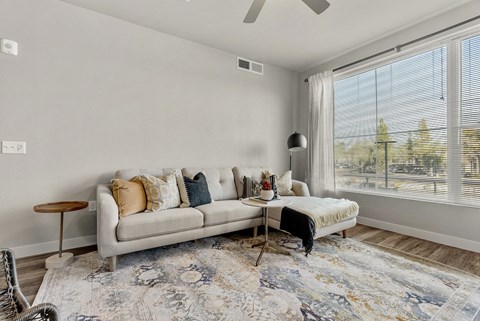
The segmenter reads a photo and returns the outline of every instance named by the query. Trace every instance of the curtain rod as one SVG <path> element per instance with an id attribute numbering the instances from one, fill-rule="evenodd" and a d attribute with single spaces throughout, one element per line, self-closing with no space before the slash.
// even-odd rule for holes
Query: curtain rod
<path id="1" fill-rule="evenodd" d="M 358 60 L 336 68 L 332 70 L 335 72 L 344 69 L 351 66 L 371 59 L 385 54 L 390 52 L 395 51 L 399 52 L 403 47 L 408 46 L 415 43 L 432 37 L 460 26 L 476 20 L 480 18 L 480 14 L 476 16 L 471 18 L 440 30 L 426 35 L 407 42 L 403 43 L 392 48 L 388 49 Z M 308 82 L 308 77 L 303 81 Z"/>

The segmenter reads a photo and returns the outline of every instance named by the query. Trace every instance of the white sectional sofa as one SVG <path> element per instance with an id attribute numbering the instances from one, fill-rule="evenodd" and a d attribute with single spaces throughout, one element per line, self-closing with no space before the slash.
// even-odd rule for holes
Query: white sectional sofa
<path id="1" fill-rule="evenodd" d="M 269 168 L 253 167 L 236 167 L 234 168 L 198 168 L 136 169 L 120 170 L 116 172 L 116 178 L 129 180 L 141 174 L 149 174 L 155 176 L 163 176 L 173 171 L 181 175 L 192 176 L 201 171 L 205 174 L 213 202 L 193 208 L 175 208 L 154 212 L 139 213 L 125 217 L 119 218 L 119 211 L 112 193 L 111 185 L 98 185 L 97 190 L 97 239 L 98 251 L 101 256 L 109 259 L 110 271 L 116 270 L 117 256 L 128 253 L 156 247 L 178 243 L 249 228 L 254 228 L 254 236 L 258 226 L 263 225 L 262 208 L 245 205 L 239 200 L 243 193 L 243 176 L 251 177 L 260 182 L 264 170 Z M 293 180 L 292 189 L 296 196 L 310 196 L 308 188 L 305 183 Z M 355 218 L 347 223 L 341 221 L 340 226 L 333 226 L 327 227 L 328 234 L 348 228 L 355 225 Z M 280 208 L 270 221 L 272 227 L 279 228 Z"/>

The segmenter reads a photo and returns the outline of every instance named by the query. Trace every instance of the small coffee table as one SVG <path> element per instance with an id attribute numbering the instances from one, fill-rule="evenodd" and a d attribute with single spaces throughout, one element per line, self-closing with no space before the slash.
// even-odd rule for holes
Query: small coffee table
<path id="1" fill-rule="evenodd" d="M 63 267 L 67 265 L 73 261 L 73 253 L 62 253 L 63 233 L 63 229 L 64 213 L 83 209 L 87 207 L 88 203 L 84 201 L 63 201 L 61 202 L 57 202 L 41 204 L 34 206 L 33 210 L 38 213 L 61 213 L 60 220 L 60 230 L 59 249 L 59 253 L 51 256 L 46 259 L 45 267 L 47 269 Z"/>
<path id="2" fill-rule="evenodd" d="M 252 245 L 252 248 L 262 246 L 262 249 L 256 262 L 256 266 L 258 266 L 263 255 L 263 254 L 267 248 L 272 249 L 276 252 L 280 254 L 286 255 L 290 255 L 290 252 L 280 247 L 275 244 L 270 244 L 268 237 L 268 208 L 283 207 L 288 205 L 293 202 L 288 200 L 283 200 L 275 201 L 271 203 L 263 203 L 255 200 L 249 199 L 242 199 L 243 204 L 252 206 L 261 207 L 265 222 L 265 241 Z"/>

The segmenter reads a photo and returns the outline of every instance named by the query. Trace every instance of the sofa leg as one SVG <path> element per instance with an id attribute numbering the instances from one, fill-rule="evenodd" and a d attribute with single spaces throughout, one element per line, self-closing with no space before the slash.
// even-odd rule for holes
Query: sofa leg
<path id="1" fill-rule="evenodd" d="M 117 256 L 111 256 L 113 257 L 108 257 L 108 261 L 109 267 L 110 272 L 114 272 L 116 269 L 117 260 Z"/>
<path id="2" fill-rule="evenodd" d="M 256 227 L 253 227 L 253 237 L 257 237 L 258 233 L 258 226 L 254 226 Z"/>
<path id="3" fill-rule="evenodd" d="M 346 230 L 342 230 L 342 235 L 345 240 L 347 237 L 347 230 L 345 229 Z"/>

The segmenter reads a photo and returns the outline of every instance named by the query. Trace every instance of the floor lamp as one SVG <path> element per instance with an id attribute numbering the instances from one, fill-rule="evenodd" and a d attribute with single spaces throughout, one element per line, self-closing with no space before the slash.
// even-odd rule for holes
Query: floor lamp
<path id="1" fill-rule="evenodd" d="M 294 133 L 288 137 L 287 144 L 288 148 L 290 152 L 290 171 L 292 168 L 292 153 L 295 152 L 299 151 L 304 150 L 307 148 L 307 140 L 305 136 L 295 131 L 295 133 Z"/>

